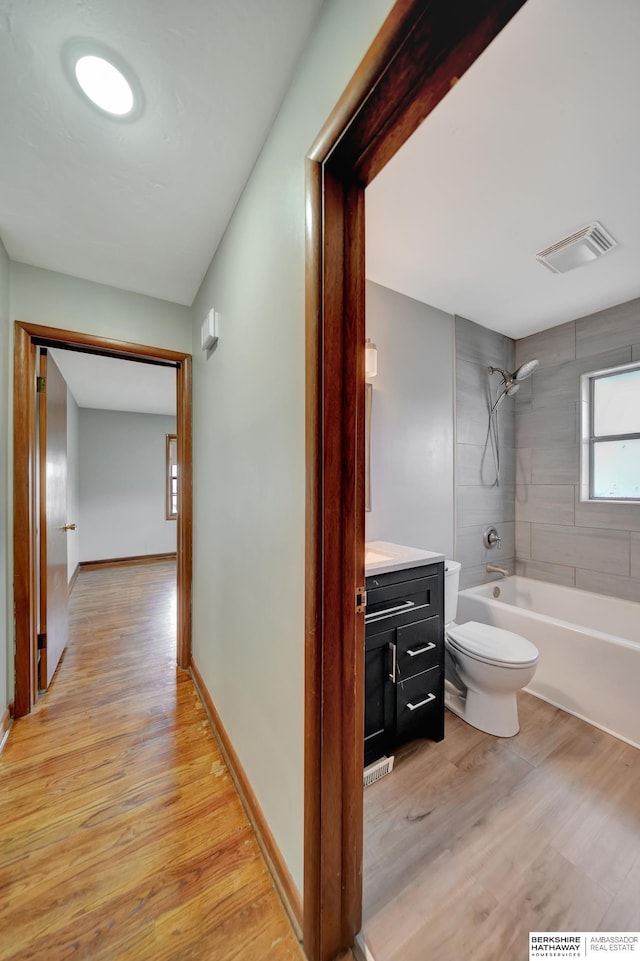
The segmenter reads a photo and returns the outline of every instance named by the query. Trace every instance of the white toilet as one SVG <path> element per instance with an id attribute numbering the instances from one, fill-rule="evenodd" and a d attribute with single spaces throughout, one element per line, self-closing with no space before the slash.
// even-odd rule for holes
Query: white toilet
<path id="1" fill-rule="evenodd" d="M 479 730 L 499 737 L 511 737 L 519 732 L 516 692 L 525 686 L 534 676 L 540 654 L 534 644 L 520 635 L 492 626 L 472 621 L 459 625 L 455 623 L 461 564 L 447 559 L 445 566 L 445 704 L 448 709 Z"/>

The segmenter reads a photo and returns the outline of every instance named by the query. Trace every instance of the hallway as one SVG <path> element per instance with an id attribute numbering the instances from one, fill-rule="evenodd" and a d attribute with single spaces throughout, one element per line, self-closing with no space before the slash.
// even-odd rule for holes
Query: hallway
<path id="1" fill-rule="evenodd" d="M 187 958 L 211 961 L 292 961 L 303 958 L 189 676 L 175 667 L 175 563 L 160 563 L 79 573 L 70 602 L 70 642 L 52 686 L 31 715 L 16 722 L 0 759 L 0 961 L 58 961 L 68 958 L 96 961 L 180 961 Z"/>

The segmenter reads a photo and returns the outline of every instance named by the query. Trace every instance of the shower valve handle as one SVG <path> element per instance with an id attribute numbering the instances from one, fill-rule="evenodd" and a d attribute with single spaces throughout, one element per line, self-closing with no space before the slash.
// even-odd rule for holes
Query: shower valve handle
<path id="1" fill-rule="evenodd" d="M 488 527 L 483 533 L 483 541 L 486 548 L 491 549 L 497 546 L 499 550 L 501 546 L 501 537 L 495 527 Z"/>

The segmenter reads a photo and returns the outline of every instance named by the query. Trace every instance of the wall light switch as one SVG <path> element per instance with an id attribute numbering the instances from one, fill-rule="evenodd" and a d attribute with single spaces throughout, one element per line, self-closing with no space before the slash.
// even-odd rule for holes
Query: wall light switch
<path id="1" fill-rule="evenodd" d="M 201 328 L 201 349 L 204 351 L 210 350 L 217 345 L 219 334 L 218 330 L 219 326 L 219 315 L 212 307 L 207 314 Z"/>

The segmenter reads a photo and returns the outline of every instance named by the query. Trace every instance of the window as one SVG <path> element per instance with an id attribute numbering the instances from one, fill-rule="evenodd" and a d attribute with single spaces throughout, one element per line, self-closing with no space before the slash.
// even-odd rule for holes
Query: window
<path id="1" fill-rule="evenodd" d="M 177 448 L 177 436 L 174 434 L 166 434 L 166 519 L 176 519 L 178 512 L 178 471 Z"/>
<path id="2" fill-rule="evenodd" d="M 640 364 L 629 365 L 583 374 L 581 381 L 581 500 L 640 501 Z"/>

